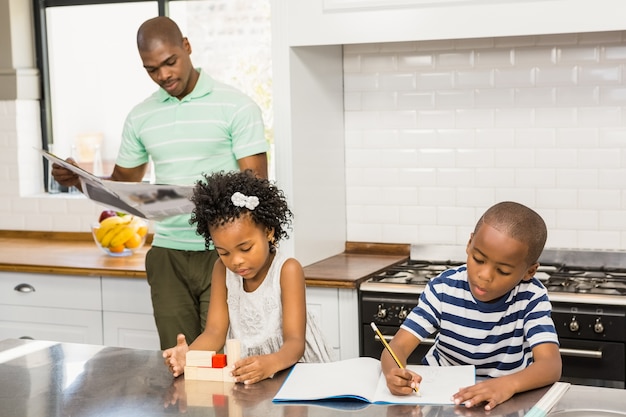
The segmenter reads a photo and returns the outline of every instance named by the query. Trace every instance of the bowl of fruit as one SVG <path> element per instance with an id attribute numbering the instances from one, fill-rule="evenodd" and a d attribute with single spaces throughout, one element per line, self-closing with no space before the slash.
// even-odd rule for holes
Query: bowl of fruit
<path id="1" fill-rule="evenodd" d="M 132 254 L 143 246 L 145 242 L 148 230 L 148 222 L 140 217 L 108 210 L 101 213 L 98 223 L 92 225 L 92 235 L 97 246 L 110 256 L 127 256 Z"/>

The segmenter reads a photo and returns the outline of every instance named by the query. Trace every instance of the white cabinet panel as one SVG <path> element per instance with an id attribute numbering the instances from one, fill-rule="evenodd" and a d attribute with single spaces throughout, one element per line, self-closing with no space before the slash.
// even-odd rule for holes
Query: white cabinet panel
<path id="1" fill-rule="evenodd" d="M 149 285 L 145 279 L 125 279 L 102 277 L 103 328 L 105 345 L 112 346 L 147 349 L 160 349 L 160 343 L 153 316 Z"/>
<path id="2" fill-rule="evenodd" d="M 353 289 L 307 287 L 307 309 L 315 315 L 328 341 L 336 352 L 336 359 L 347 359 L 359 356 L 358 341 L 359 324 L 358 319 L 358 312 L 357 291 Z"/>
<path id="3" fill-rule="evenodd" d="M 152 315 L 127 313 L 109 312 L 104 311 L 103 316 L 104 344 L 108 346 L 114 346 L 156 350 L 160 349 L 160 343 L 154 320 Z"/>
<path id="4" fill-rule="evenodd" d="M 102 320 L 100 311 L 76 310 L 53 308 L 46 308 L 27 306 L 14 306 L 0 305 L 0 339 L 15 338 L 26 338 L 38 340 L 45 340 L 76 343 L 102 344 Z"/>
<path id="5" fill-rule="evenodd" d="M 96 277 L 54 275 L 3 272 L 0 275 L 0 304 L 8 305 L 31 306 L 90 310 L 101 310 L 102 306 L 101 301 L 100 278 Z"/>

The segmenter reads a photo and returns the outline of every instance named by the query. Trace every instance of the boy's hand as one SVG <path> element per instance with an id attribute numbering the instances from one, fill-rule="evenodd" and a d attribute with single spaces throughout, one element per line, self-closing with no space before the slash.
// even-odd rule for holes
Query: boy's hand
<path id="1" fill-rule="evenodd" d="M 486 403 L 484 407 L 486 411 L 492 410 L 496 406 L 511 398 L 515 393 L 510 384 L 503 383 L 499 378 L 492 378 L 478 383 L 472 386 L 460 389 L 453 397 L 452 399 L 457 406 L 463 402 L 466 408 L 477 406 L 483 403 Z"/>
<path id="2" fill-rule="evenodd" d="M 177 346 L 164 350 L 163 355 L 164 360 L 165 364 L 169 369 L 172 373 L 174 377 L 184 374 L 184 369 L 186 362 L 186 354 L 189 349 L 184 334 L 177 334 Z"/>
<path id="3" fill-rule="evenodd" d="M 394 395 L 410 395 L 416 388 L 419 392 L 419 385 L 422 379 L 422 377 L 414 372 L 407 369 L 396 368 L 392 368 L 385 376 L 389 391 Z"/>

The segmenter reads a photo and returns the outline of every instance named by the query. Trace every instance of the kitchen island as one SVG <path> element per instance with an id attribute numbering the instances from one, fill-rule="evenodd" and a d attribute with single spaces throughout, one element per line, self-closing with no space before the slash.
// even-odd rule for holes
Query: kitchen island
<path id="1" fill-rule="evenodd" d="M 168 416 L 173 415 L 246 417 L 310 416 L 325 417 L 337 416 L 423 416 L 522 417 L 546 393 L 547 387 L 517 395 L 487 414 L 480 408 L 467 409 L 450 405 L 434 406 L 368 405 L 357 401 L 337 401 L 326 403 L 275 404 L 271 401 L 287 375 L 286 371 L 278 373 L 275 377 L 250 386 L 235 384 L 200 381 L 185 381 L 184 377 L 173 378 L 164 365 L 160 351 L 108 347 L 93 345 L 8 339 L 0 341 L 0 414 L 4 417 L 109 416 L 114 417 Z M 619 416 L 624 414 L 601 414 L 599 410 L 616 411 L 624 409 L 624 390 L 582 386 L 572 386 L 552 410 L 555 416 L 567 416 L 556 412 L 575 409 L 595 410 L 585 415 Z"/>

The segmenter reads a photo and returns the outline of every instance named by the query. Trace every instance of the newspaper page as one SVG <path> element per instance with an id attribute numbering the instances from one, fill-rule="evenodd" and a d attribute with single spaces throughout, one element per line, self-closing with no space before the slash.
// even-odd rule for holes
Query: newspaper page
<path id="1" fill-rule="evenodd" d="M 42 155 L 51 162 L 62 166 L 77 174 L 80 179 L 82 191 L 88 198 L 105 206 L 150 220 L 161 220 L 168 217 L 183 214 L 190 214 L 194 207 L 190 199 L 193 192 L 193 186 L 187 185 L 166 185 L 137 182 L 123 182 L 104 180 L 44 150 L 39 150 Z"/>

